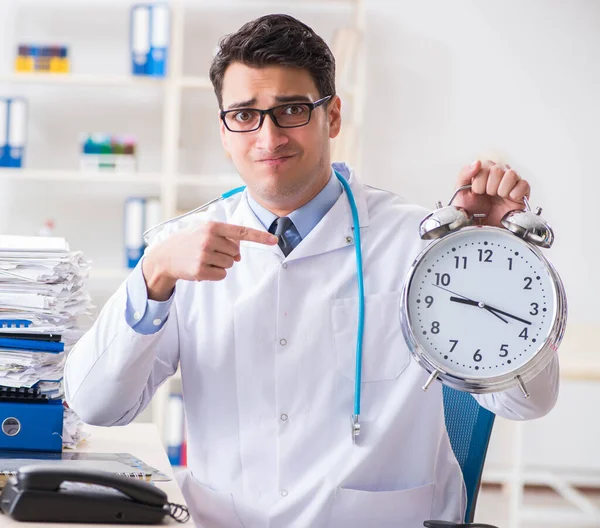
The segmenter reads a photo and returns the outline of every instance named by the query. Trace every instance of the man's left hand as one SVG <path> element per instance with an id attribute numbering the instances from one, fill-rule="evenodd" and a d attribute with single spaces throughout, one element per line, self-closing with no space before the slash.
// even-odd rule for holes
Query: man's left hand
<path id="1" fill-rule="evenodd" d="M 470 215 L 476 214 L 486 214 L 486 217 L 482 219 L 481 224 L 496 226 L 501 226 L 500 220 L 507 212 L 517 209 L 524 209 L 523 197 L 530 195 L 530 186 L 528 182 L 520 177 L 509 165 L 500 164 L 490 160 L 482 162 L 478 160 L 463 168 L 458 176 L 456 188 L 464 185 L 471 184 L 472 188 L 459 193 L 452 204 L 466 209 Z"/>

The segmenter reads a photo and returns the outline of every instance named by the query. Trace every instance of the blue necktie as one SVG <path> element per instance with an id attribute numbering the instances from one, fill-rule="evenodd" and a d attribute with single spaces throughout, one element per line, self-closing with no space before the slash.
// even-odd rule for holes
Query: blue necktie
<path id="1" fill-rule="evenodd" d="M 286 258 L 297 244 L 300 238 L 292 221 L 289 217 L 279 217 L 274 220 L 269 229 L 269 232 L 279 237 L 278 245 Z"/>

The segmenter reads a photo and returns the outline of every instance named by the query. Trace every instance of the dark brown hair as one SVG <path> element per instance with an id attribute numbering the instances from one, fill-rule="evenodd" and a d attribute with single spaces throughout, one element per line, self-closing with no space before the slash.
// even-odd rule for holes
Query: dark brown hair
<path id="1" fill-rule="evenodd" d="M 323 39 L 308 26 L 291 16 L 282 14 L 270 14 L 258 18 L 245 24 L 237 32 L 224 36 L 220 42 L 220 48 L 211 65 L 209 74 L 220 108 L 222 109 L 222 96 L 223 80 L 226 69 L 233 62 L 239 62 L 247 66 L 257 68 L 275 65 L 307 69 L 313 79 L 321 97 L 335 94 L 335 60 L 330 49 Z"/>

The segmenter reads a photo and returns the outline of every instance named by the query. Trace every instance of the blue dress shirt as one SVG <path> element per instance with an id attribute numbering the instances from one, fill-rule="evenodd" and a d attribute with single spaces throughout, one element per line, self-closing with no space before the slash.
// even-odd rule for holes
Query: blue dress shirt
<path id="1" fill-rule="evenodd" d="M 174 296 L 174 292 L 167 301 L 157 301 L 148 299 L 146 285 L 142 271 L 142 258 L 127 280 L 127 301 L 125 313 L 127 323 L 139 333 L 147 335 L 155 333 L 160 330 L 166 321 Z M 287 216 L 293 221 L 293 226 L 286 232 L 286 236 L 294 246 L 301 242 L 321 220 L 337 200 L 342 193 L 342 188 L 332 170 L 330 178 L 324 188 L 310 201 Z M 257 203 L 250 194 L 246 193 L 249 206 L 263 226 L 267 231 L 277 216 Z"/>

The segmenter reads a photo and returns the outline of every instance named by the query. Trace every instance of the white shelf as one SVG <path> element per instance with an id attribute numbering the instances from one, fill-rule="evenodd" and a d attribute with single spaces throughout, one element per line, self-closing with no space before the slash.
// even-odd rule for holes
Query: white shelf
<path id="1" fill-rule="evenodd" d="M 134 173 L 108 172 L 87 172 L 75 170 L 43 170 L 12 168 L 6 168 L 2 167 L 0 170 L 0 180 L 22 180 L 45 181 L 58 182 L 62 181 L 67 182 L 104 182 L 130 184 L 153 184 L 157 185 L 161 183 L 162 177 L 161 173 Z"/>
<path id="2" fill-rule="evenodd" d="M 87 74 L 68 73 L 64 74 L 58 73 L 10 73 L 8 74 L 0 75 L 0 82 L 67 85 L 90 86 L 161 86 L 166 82 L 164 78 L 145 76 L 121 75 L 109 75 Z"/>
<path id="3" fill-rule="evenodd" d="M 12 168 L 6 168 L 0 167 L 0 180 L 27 180 L 36 181 L 93 183 L 134 184 L 149 184 L 158 185 L 162 183 L 166 175 L 162 173 L 133 173 L 104 171 L 100 172 L 71 170 L 44 170 Z M 237 174 L 229 173 L 220 174 L 176 175 L 173 182 L 176 186 L 185 186 L 210 188 L 235 187 L 243 185 L 243 181 Z"/>
<path id="4" fill-rule="evenodd" d="M 11 73 L 0 75 L 0 83 L 47 84 L 63 85 L 86 86 L 148 87 L 161 87 L 171 82 L 182 88 L 193 89 L 213 89 L 209 77 L 194 76 L 180 77 L 175 78 L 165 77 L 102 74 L 56 73 L 40 73 Z"/>

